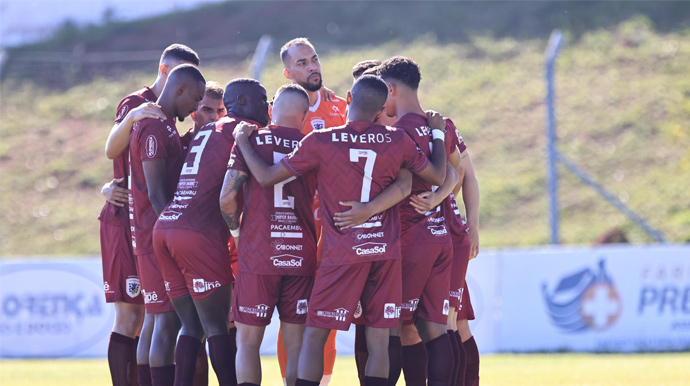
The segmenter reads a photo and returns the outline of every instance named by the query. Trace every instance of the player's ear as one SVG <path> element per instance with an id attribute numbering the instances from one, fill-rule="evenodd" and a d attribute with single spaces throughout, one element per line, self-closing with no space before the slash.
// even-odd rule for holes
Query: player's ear
<path id="1" fill-rule="evenodd" d="M 159 66 L 159 72 L 163 77 L 167 78 L 167 77 L 169 73 L 169 67 L 167 64 L 161 63 Z"/>
<path id="2" fill-rule="evenodd" d="M 291 79 L 291 75 L 289 71 L 285 68 L 283 70 L 283 74 L 285 78 L 290 79 Z"/>
<path id="3" fill-rule="evenodd" d="M 238 104 L 242 106 L 246 106 L 247 104 L 247 99 L 245 95 L 241 94 L 239 94 L 236 99 Z"/>
<path id="4" fill-rule="evenodd" d="M 193 121 L 195 118 L 195 111 L 190 114 L 190 115 Z"/>
<path id="5" fill-rule="evenodd" d="M 388 95 L 390 96 L 394 96 L 397 94 L 397 90 L 395 86 L 391 83 L 387 83 L 388 88 L 389 92 Z"/>
<path id="6" fill-rule="evenodd" d="M 349 106 L 352 100 L 351 90 L 347 92 L 346 101 L 347 105 Z"/>
<path id="7" fill-rule="evenodd" d="M 183 83 L 179 85 L 176 90 L 176 95 L 179 96 L 183 94 L 185 92 L 186 88 L 186 84 Z"/>

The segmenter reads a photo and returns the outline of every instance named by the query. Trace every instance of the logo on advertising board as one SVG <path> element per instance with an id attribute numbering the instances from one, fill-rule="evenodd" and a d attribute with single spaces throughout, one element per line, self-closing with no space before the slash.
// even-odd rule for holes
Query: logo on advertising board
<path id="1" fill-rule="evenodd" d="M 575 333 L 587 331 L 604 331 L 613 326 L 618 320 L 622 311 L 622 301 L 611 277 L 606 271 L 605 260 L 601 259 L 596 269 L 588 268 L 567 274 L 560 279 L 553 290 L 549 292 L 547 283 L 542 283 L 542 290 L 547 312 L 553 324 L 563 331 L 569 333 Z"/>

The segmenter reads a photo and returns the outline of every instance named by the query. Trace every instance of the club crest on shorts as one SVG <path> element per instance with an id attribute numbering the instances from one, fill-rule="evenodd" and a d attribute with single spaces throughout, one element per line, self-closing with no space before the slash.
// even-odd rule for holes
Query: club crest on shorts
<path id="1" fill-rule="evenodd" d="M 139 295 L 141 291 L 140 280 L 137 278 L 127 278 L 126 281 L 126 294 L 132 298 L 134 298 Z M 106 281 L 106 291 L 108 291 L 109 287 Z"/>
<path id="2" fill-rule="evenodd" d="M 446 315 L 446 317 L 449 313 L 450 308 L 449 301 L 448 299 L 445 299 L 443 305 L 443 315 Z"/>
<path id="3" fill-rule="evenodd" d="M 384 304 L 384 318 L 387 319 L 392 319 L 399 318 L 400 314 L 399 315 L 399 310 L 394 303 L 388 303 Z"/>
<path id="4" fill-rule="evenodd" d="M 308 310 L 308 300 L 306 299 L 300 299 L 297 301 L 296 310 L 296 314 L 301 315 L 306 314 Z"/>
<path id="5" fill-rule="evenodd" d="M 362 315 L 362 308 L 361 301 L 358 301 L 358 303 L 354 314 L 354 318 L 360 318 Z"/>

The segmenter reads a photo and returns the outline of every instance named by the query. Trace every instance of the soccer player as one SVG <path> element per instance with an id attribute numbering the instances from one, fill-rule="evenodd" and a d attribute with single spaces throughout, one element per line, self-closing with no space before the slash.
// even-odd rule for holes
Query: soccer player
<path id="1" fill-rule="evenodd" d="M 443 198 L 451 192 L 457 181 L 457 175 L 448 163 L 448 177 L 436 188 L 419 178 L 413 178 L 412 196 L 400 203 L 403 289 L 400 334 L 403 347 L 403 367 L 411 357 L 415 361 L 422 357 L 425 348 L 428 353 L 427 372 L 429 385 L 448 385 L 454 368 L 453 348 L 446 329 L 450 305 L 448 295 L 452 257 L 452 245 L 441 209 L 437 207 L 423 214 L 416 213 L 413 198 L 421 193 L 435 191 Z M 400 118 L 393 126 L 406 132 L 425 154 L 429 154 L 437 145 L 431 142 L 428 123 L 418 99 L 417 92 L 421 76 L 419 68 L 415 62 L 408 58 L 398 56 L 386 60 L 378 68 L 378 72 L 388 85 L 390 91 L 386 105 L 386 114 Z M 424 369 L 417 368 L 416 375 L 406 371 L 405 377 L 408 384 L 425 384 Z M 408 340 L 409 336 L 416 336 L 418 331 L 424 345 Z M 390 382 L 395 383 L 399 375 L 392 371 Z"/>
<path id="2" fill-rule="evenodd" d="M 201 128 L 209 123 L 214 122 L 225 116 L 227 111 L 223 102 L 224 90 L 217 82 L 209 81 L 206 85 L 204 97 L 198 106 L 197 110 L 190 115 L 194 125 L 186 132 L 179 136 L 183 150 L 186 154 L 188 150 L 189 145 Z"/>
<path id="3" fill-rule="evenodd" d="M 398 242 L 399 220 L 396 209 L 392 208 L 373 216 L 367 223 L 343 231 L 335 225 L 333 215 L 343 206 L 338 203 L 345 201 L 368 202 L 392 182 L 401 168 L 408 168 L 433 183 L 441 184 L 445 176 L 445 151 L 440 134 L 430 163 L 406 134 L 398 130 L 373 124 L 372 120 L 382 109 L 386 99 L 387 89 L 385 83 L 375 76 L 365 76 L 356 81 L 352 90 L 347 125 L 313 132 L 303 139 L 298 149 L 275 165 L 267 166 L 253 151 L 247 140 L 247 127 L 238 127 L 235 132 L 237 145 L 243 153 L 251 171 L 262 184 L 272 184 L 293 176 L 301 176 L 313 170 L 322 191 L 323 234 L 324 252 L 312 294 L 299 364 L 297 385 L 318 385 L 323 371 L 323 349 L 331 329 L 348 329 L 360 298 L 365 319 L 369 354 L 365 383 L 369 385 L 386 385 L 389 373 L 388 344 L 389 329 L 397 325 L 397 309 L 400 299 L 401 274 L 399 265 L 400 251 Z"/>
<path id="4" fill-rule="evenodd" d="M 301 132 L 306 135 L 312 131 L 345 124 L 347 103 L 344 99 L 336 96 L 324 86 L 321 74 L 321 67 L 319 58 L 312 43 L 307 38 L 295 38 L 284 45 L 280 51 L 281 60 L 284 66 L 283 75 L 294 83 L 300 85 L 307 91 L 310 100 L 308 113 Z M 322 381 L 322 386 L 328 385 L 331 377 L 336 356 L 335 341 L 336 332 L 334 329 L 326 345 L 325 356 L 326 364 Z M 285 379 L 285 368 L 287 361 L 285 349 L 282 343 L 282 334 L 279 330 L 278 345 L 278 357 L 282 372 Z M 319 213 L 319 201 L 317 192 L 314 199 L 313 210 L 317 232 L 317 241 L 320 237 L 321 227 L 321 219 Z"/>
<path id="5" fill-rule="evenodd" d="M 251 173 L 240 150 L 234 147 L 221 196 L 222 209 L 229 227 L 239 242 L 239 259 L 236 288 L 233 304 L 233 318 L 237 327 L 238 349 L 236 363 L 238 384 L 258 386 L 261 382 L 261 368 L 259 350 L 266 326 L 270 323 L 273 312 L 277 305 L 288 357 L 286 380 L 288 385 L 294 385 L 297 374 L 297 363 L 316 266 L 316 232 L 312 211 L 312 204 L 316 183 L 313 175 L 298 179 L 291 177 L 274 186 L 262 187 Z M 252 147 L 267 164 L 274 164 L 294 150 L 304 136 L 301 131 L 309 105 L 309 99 L 305 89 L 290 83 L 278 89 L 273 104 L 271 125 L 252 134 L 249 140 Z M 244 188 L 244 209 L 238 207 L 237 196 Z M 239 237 L 239 212 L 243 213 L 242 233 L 250 236 Z"/>
<path id="6" fill-rule="evenodd" d="M 198 55 L 188 47 L 176 43 L 165 49 L 161 56 L 157 79 L 152 86 L 146 87 L 127 96 L 119 102 L 115 123 L 111 129 L 111 138 L 115 133 L 126 134 L 120 138 L 120 148 L 116 152 L 112 147 L 112 137 L 106 145 L 106 155 L 113 160 L 114 179 L 103 187 L 103 191 L 107 201 L 99 217 L 100 223 L 100 234 L 106 302 L 115 302 L 115 321 L 111 335 L 108 351 L 108 359 L 113 385 L 125 385 L 137 382 L 136 355 L 138 336 L 141 330 L 144 317 L 143 298 L 140 294 L 141 285 L 132 248 L 127 189 L 121 186 L 129 176 L 129 153 L 126 149 L 129 143 L 129 135 L 135 123 L 145 118 L 166 118 L 155 102 L 163 88 L 169 73 L 175 67 L 184 63 L 200 64 Z M 148 379 L 148 368 L 141 374 Z"/>
<path id="7" fill-rule="evenodd" d="M 182 153 L 178 132 L 175 126 L 175 119 L 182 121 L 197 108 L 199 102 L 203 99 L 206 81 L 195 65 L 183 64 L 171 71 L 169 77 L 157 102 L 165 116 L 166 120 L 149 118 L 138 122 L 133 129 L 130 142 L 130 189 L 132 200 L 130 207 L 133 228 L 132 243 L 136 257 L 146 309 L 145 324 L 153 328 L 151 341 L 145 343 L 143 337 L 139 345 L 148 343 L 149 349 L 145 346 L 139 348 L 139 353 L 148 352 L 148 359 L 138 355 L 139 364 L 147 359 L 150 367 L 152 385 L 169 384 L 174 380 L 175 372 L 174 361 L 175 343 L 180 326 L 180 322 L 166 293 L 166 288 L 154 250 L 152 236 L 154 224 L 165 207 L 173 197 L 183 162 Z M 199 354 L 195 351 L 194 358 Z"/>

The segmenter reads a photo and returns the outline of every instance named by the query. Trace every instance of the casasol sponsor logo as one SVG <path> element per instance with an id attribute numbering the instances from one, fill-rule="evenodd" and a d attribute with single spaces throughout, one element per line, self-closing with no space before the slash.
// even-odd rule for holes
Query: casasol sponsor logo
<path id="1" fill-rule="evenodd" d="M 441 235 L 445 235 L 448 233 L 446 228 L 445 225 L 436 225 L 434 226 L 428 226 L 428 228 L 430 231 L 432 235 L 440 236 Z"/>
<path id="2" fill-rule="evenodd" d="M 280 268 L 301 268 L 303 259 L 304 258 L 288 254 L 281 254 L 283 255 L 274 256 L 270 258 L 272 260 L 273 266 Z"/>
<path id="3" fill-rule="evenodd" d="M 379 243 L 369 242 L 359 245 L 353 246 L 353 250 L 355 250 L 356 254 L 360 256 L 373 255 L 377 255 L 386 253 L 386 249 L 387 245 L 386 243 Z"/>

